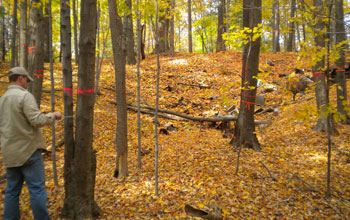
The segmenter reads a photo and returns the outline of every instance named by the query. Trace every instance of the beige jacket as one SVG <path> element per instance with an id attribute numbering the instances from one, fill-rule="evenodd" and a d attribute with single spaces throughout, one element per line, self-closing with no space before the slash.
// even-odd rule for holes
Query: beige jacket
<path id="1" fill-rule="evenodd" d="M 0 99 L 0 127 L 1 145 L 3 160 L 5 167 L 15 167 L 22 166 L 37 149 L 46 149 L 44 141 L 40 127 L 52 123 L 54 119 L 54 115 L 51 113 L 45 114 L 40 111 L 33 95 L 25 89 L 16 85 L 10 85 L 4 95 Z"/>

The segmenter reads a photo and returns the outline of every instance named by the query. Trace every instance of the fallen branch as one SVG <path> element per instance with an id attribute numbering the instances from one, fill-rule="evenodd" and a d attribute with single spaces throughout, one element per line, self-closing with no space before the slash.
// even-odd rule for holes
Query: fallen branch
<path id="1" fill-rule="evenodd" d="M 341 219 L 349 220 L 349 218 L 348 218 L 341 213 L 338 209 L 327 202 L 322 201 L 323 203 L 329 207 L 334 210 L 335 213 L 341 217 Z"/>
<path id="2" fill-rule="evenodd" d="M 286 103 L 282 102 L 284 103 L 275 104 L 266 106 L 265 108 L 267 109 L 272 108 L 272 109 L 280 106 L 284 106 L 294 104 L 301 102 L 307 101 L 316 98 L 314 97 L 309 97 L 309 98 L 297 100 Z M 262 112 L 259 114 L 264 113 L 264 111 Z"/>
<path id="3" fill-rule="evenodd" d="M 311 191 L 320 193 L 321 192 L 315 189 L 309 184 L 303 180 L 297 175 L 293 173 L 293 177 L 294 177 L 303 183 L 307 186 L 310 191 L 311 189 Z"/>
<path id="4" fill-rule="evenodd" d="M 292 196 L 287 199 L 279 201 L 277 205 L 277 209 L 279 209 L 281 203 L 287 202 L 298 199 L 294 196 Z"/>
<path id="5" fill-rule="evenodd" d="M 167 119 L 179 121 L 189 121 L 185 119 L 179 120 L 181 119 L 174 118 L 167 115 L 166 114 L 158 113 L 158 116 L 160 116 Z M 147 114 L 154 115 L 154 112 L 144 110 L 140 110 L 141 113 Z M 128 105 L 128 109 L 129 109 L 136 112 L 138 111 L 137 108 L 136 108 L 129 106 Z"/>
<path id="6" fill-rule="evenodd" d="M 221 220 L 223 219 L 222 216 L 217 214 L 211 213 L 206 212 L 199 209 L 196 209 L 192 207 L 189 205 L 185 205 L 185 211 L 188 215 L 201 218 L 203 219 L 212 220 Z"/>
<path id="7" fill-rule="evenodd" d="M 276 181 L 279 181 L 274 177 L 270 171 L 264 163 L 260 161 L 260 162 L 262 165 L 267 171 L 269 175 L 273 180 L 274 181 L 278 182 Z"/>
<path id="8" fill-rule="evenodd" d="M 137 98 L 137 94 L 136 96 L 135 94 L 131 92 L 127 92 L 126 95 L 129 96 Z M 146 104 L 147 105 L 148 105 L 147 101 L 141 96 L 140 99 L 140 101 Z M 109 90 L 110 90 L 115 92 L 116 90 L 115 88 L 105 87 L 103 88 Z M 110 101 L 109 101 L 110 103 L 115 104 L 117 103 Z"/>
<path id="9" fill-rule="evenodd" d="M 183 85 L 193 87 L 197 87 L 201 89 L 209 89 L 212 87 L 210 86 L 199 85 L 193 84 L 182 83 L 180 82 L 176 84 L 181 85 Z"/>
<path id="10" fill-rule="evenodd" d="M 233 121 L 237 120 L 237 117 L 235 116 L 230 115 L 217 117 L 209 118 L 199 117 L 195 117 L 186 115 L 176 112 L 159 108 L 158 111 L 159 112 L 165 113 L 173 115 L 193 121 L 204 122 L 216 122 L 229 121 Z M 255 124 L 268 124 L 272 122 L 269 120 L 255 120 Z M 155 108 L 150 106 L 142 105 L 139 107 L 148 109 L 154 111 L 155 111 Z M 127 105 L 133 107 L 137 107 L 137 105 L 132 103 L 131 103 Z M 116 102 L 109 101 L 111 102 L 109 103 L 116 104 Z"/>

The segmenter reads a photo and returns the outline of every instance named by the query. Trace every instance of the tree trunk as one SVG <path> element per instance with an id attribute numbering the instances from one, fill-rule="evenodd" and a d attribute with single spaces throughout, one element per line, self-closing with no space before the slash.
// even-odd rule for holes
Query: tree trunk
<path id="1" fill-rule="evenodd" d="M 73 0 L 73 13 L 74 29 L 74 45 L 75 59 L 76 63 L 78 62 L 79 58 L 78 37 L 78 15 L 77 8 L 78 8 L 76 4 L 77 4 L 77 0 Z"/>
<path id="2" fill-rule="evenodd" d="M 21 1 L 20 2 L 20 49 L 19 47 L 20 53 L 20 57 L 19 62 L 20 66 L 25 68 L 26 69 L 27 69 L 28 63 L 28 53 L 27 34 L 27 0 L 23 0 Z"/>
<path id="3" fill-rule="evenodd" d="M 65 146 L 64 151 L 64 180 L 65 196 L 64 205 L 61 214 L 61 218 L 72 218 L 74 215 L 74 199 L 76 190 L 75 188 L 76 186 L 73 181 L 73 174 L 74 148 L 74 134 L 73 127 L 74 129 L 73 114 L 73 94 L 72 73 L 72 69 L 71 38 L 71 30 L 70 9 L 70 5 L 69 0 L 61 0 L 61 32 L 62 58 L 63 84 L 64 115 L 64 142 Z"/>
<path id="4" fill-rule="evenodd" d="M 141 26 L 141 35 L 140 39 L 141 43 L 140 41 L 141 45 L 141 58 L 144 59 L 145 59 L 145 45 L 144 41 L 145 43 L 144 37 L 146 34 L 145 26 L 147 25 L 144 24 L 142 25 Z"/>
<path id="5" fill-rule="evenodd" d="M 126 25 L 126 43 L 127 47 L 126 48 L 127 64 L 131 65 L 135 65 L 136 63 L 135 53 L 134 46 L 135 48 L 134 37 L 133 27 L 132 10 L 132 1 L 130 0 L 125 0 L 125 2 L 128 8 L 128 13 L 125 13 L 124 17 L 125 19 L 124 25 Z"/>
<path id="6" fill-rule="evenodd" d="M 53 65 L 53 54 L 52 35 L 53 37 L 52 30 L 52 2 L 53 1 L 49 0 L 47 8 L 48 8 L 49 26 L 49 54 L 50 68 L 51 88 L 50 92 L 51 96 L 51 111 L 55 113 L 55 81 Z M 57 173 L 56 156 L 56 143 L 55 120 L 54 122 L 53 120 L 51 132 L 52 130 L 52 155 L 52 162 L 53 178 L 55 186 L 59 186 L 58 181 Z"/>
<path id="7" fill-rule="evenodd" d="M 140 18 L 141 20 L 141 14 L 138 7 L 136 11 L 137 15 L 137 107 L 138 105 L 137 112 L 137 141 L 138 139 L 137 151 L 138 169 L 142 169 L 142 161 L 141 148 L 142 150 L 141 143 L 141 111 L 140 107 L 141 99 L 141 94 L 140 89 L 141 91 L 140 64 L 141 50 L 142 38 L 142 34 L 141 23 Z M 139 5 L 139 0 L 137 0 L 135 4 Z"/>
<path id="8" fill-rule="evenodd" d="M 231 16 L 230 12 L 231 4 L 231 0 L 226 0 L 225 15 L 226 23 L 225 21 L 226 32 L 229 33 L 230 31 L 230 18 L 231 20 L 230 16 Z"/>
<path id="9" fill-rule="evenodd" d="M 170 31 L 170 54 L 172 58 L 174 55 L 174 36 L 175 32 L 174 17 L 175 4 L 175 0 L 172 0 L 172 5 L 171 3 L 172 7 L 171 14 Z"/>
<path id="10" fill-rule="evenodd" d="M 79 54 L 78 86 L 78 91 L 76 109 L 76 129 L 73 168 L 73 183 L 77 186 L 75 189 L 75 202 L 73 210 L 74 219 L 93 218 L 99 215 L 101 211 L 97 205 L 94 198 L 95 181 L 96 173 L 96 154 L 93 148 L 93 131 L 94 111 L 95 95 L 94 91 L 95 69 L 96 38 L 97 18 L 97 0 L 86 0 L 81 2 L 81 14 L 80 33 L 85 33 L 80 35 L 79 44 L 80 56 Z"/>
<path id="11" fill-rule="evenodd" d="M 95 89 L 95 94 L 98 95 L 100 94 L 100 91 L 98 86 L 100 75 L 100 68 L 99 70 L 100 58 L 101 51 L 100 44 L 100 33 L 101 27 L 100 22 L 101 10 L 100 3 L 98 3 L 97 20 L 97 44 L 96 61 L 96 69 L 95 74 L 96 72 Z"/>
<path id="12" fill-rule="evenodd" d="M 273 9 L 273 45 L 273 53 L 280 52 L 280 42 L 279 44 L 280 36 L 280 30 L 279 32 L 280 27 L 280 23 L 279 6 L 279 0 L 274 0 Z"/>
<path id="13" fill-rule="evenodd" d="M 169 7 L 170 5 L 169 0 L 166 0 L 166 8 L 163 8 L 162 11 L 162 16 L 159 17 L 160 28 L 159 31 L 160 36 L 159 49 L 161 53 L 169 50 L 168 37 L 169 29 L 168 31 L 170 24 L 169 26 L 170 21 L 169 16 Z"/>
<path id="14" fill-rule="evenodd" d="M 336 44 L 343 44 L 339 49 L 339 57 L 336 61 L 336 65 L 338 70 L 336 74 L 336 80 L 338 85 L 337 88 L 337 110 L 341 117 L 341 121 L 347 124 L 350 124 L 350 118 L 348 114 L 345 110 L 346 105 L 348 105 L 347 100 L 346 79 L 344 71 L 339 71 L 345 68 L 345 51 L 344 51 L 346 44 L 346 36 L 344 22 L 344 17 L 343 0 L 336 0 L 335 9 L 335 24 L 336 40 Z"/>
<path id="15" fill-rule="evenodd" d="M 303 41 L 306 42 L 306 25 L 305 23 L 306 19 L 304 15 L 304 13 L 303 14 L 302 19 L 302 23 L 303 37 Z M 301 1 L 301 7 L 303 11 L 304 11 L 306 10 L 304 1 Z"/>
<path id="16" fill-rule="evenodd" d="M 50 61 L 49 54 L 49 23 L 48 10 L 48 5 L 49 4 L 45 3 L 44 12 L 45 12 L 43 16 L 43 27 L 44 39 L 43 41 L 44 45 L 43 50 L 44 48 L 43 54 L 44 58 L 44 63 L 48 63 Z"/>
<path id="17" fill-rule="evenodd" d="M 158 4 L 158 0 L 155 1 L 156 11 L 156 23 L 155 27 L 156 31 L 156 44 L 157 64 L 157 68 L 156 87 L 156 101 L 154 118 L 155 132 L 155 180 L 155 194 L 158 198 L 159 195 L 158 190 L 158 123 L 157 125 L 158 119 L 158 115 L 159 99 L 159 95 L 160 67 L 160 63 L 159 59 L 160 55 L 159 46 L 159 34 L 158 29 L 159 31 L 158 24 L 158 17 L 159 13 L 158 11 L 159 7 Z"/>
<path id="18" fill-rule="evenodd" d="M 11 51 L 11 61 L 10 65 L 11 67 L 15 67 L 16 66 L 17 48 L 16 40 L 17 36 L 17 5 L 17 0 L 14 0 L 14 4 L 12 20 L 12 30 Z"/>
<path id="19" fill-rule="evenodd" d="M 2 61 L 5 61 L 7 51 L 6 50 L 6 31 L 7 31 L 5 23 L 5 13 L 3 13 L 2 16 Z M 3 0 L 2 2 L 2 7 L 4 7 Z"/>
<path id="20" fill-rule="evenodd" d="M 107 44 L 107 40 L 109 35 L 109 30 L 107 30 L 107 34 L 106 35 L 102 31 L 102 36 L 104 36 L 105 35 L 105 37 L 103 38 L 102 43 L 101 58 L 100 55 L 100 43 L 98 43 L 98 58 L 96 64 L 96 73 L 95 90 L 95 94 L 100 95 L 101 95 L 99 87 L 99 83 L 101 72 L 101 70 L 103 62 Z M 100 30 L 100 29 L 101 28 L 97 29 Z M 99 34 L 98 35 L 99 37 Z"/>
<path id="21" fill-rule="evenodd" d="M 34 81 L 29 86 L 29 90 L 34 96 L 37 102 L 39 107 L 40 107 L 41 98 L 42 84 L 44 76 L 44 71 L 43 48 L 44 44 L 43 37 L 44 36 L 43 29 L 43 6 L 41 0 L 33 0 L 32 5 L 30 9 L 30 23 L 29 34 L 30 38 L 28 50 L 29 55 L 28 60 L 28 73 L 33 77 Z"/>
<path id="22" fill-rule="evenodd" d="M 242 75 L 240 112 L 235 126 L 234 135 L 230 143 L 238 147 L 242 145 L 257 150 L 261 150 L 260 145 L 256 136 L 255 131 L 254 114 L 256 91 L 257 81 L 256 77 L 258 72 L 260 45 L 261 38 L 260 37 L 253 41 L 253 37 L 251 33 L 246 33 L 250 39 L 248 43 L 244 45 L 242 61 Z M 243 26 L 247 27 L 251 30 L 256 27 L 262 22 L 261 5 L 261 0 L 243 0 Z"/>
<path id="23" fill-rule="evenodd" d="M 293 21 L 289 21 L 289 29 L 288 38 L 287 47 L 287 51 L 294 51 L 295 49 L 295 22 Z M 290 19 L 294 19 L 296 11 L 296 0 L 291 0 L 291 4 Z"/>
<path id="24" fill-rule="evenodd" d="M 335 130 L 333 117 L 327 110 L 329 103 L 329 93 L 328 88 L 326 84 L 326 76 L 324 68 L 325 59 L 323 55 L 316 63 L 312 68 L 313 74 L 313 79 L 316 85 L 315 92 L 316 90 L 316 97 L 317 107 L 320 113 L 320 116 L 316 125 L 314 128 L 315 131 L 319 131 L 328 132 L 328 124 L 327 119 L 329 118 L 330 124 L 329 122 L 330 127 L 329 130 L 330 134 L 334 134 Z M 325 33 L 321 31 L 325 29 L 326 24 L 321 19 L 317 19 L 317 23 L 314 27 L 315 35 L 315 39 L 317 50 L 318 51 L 325 47 Z M 323 7 L 323 0 L 312 0 L 315 8 L 314 13 L 315 17 L 318 15 L 326 15 L 325 11 Z"/>
<path id="25" fill-rule="evenodd" d="M 191 10 L 191 0 L 188 0 L 188 43 L 189 53 L 192 53 L 193 52 L 192 39 L 192 18 L 191 13 L 192 15 Z"/>
<path id="26" fill-rule="evenodd" d="M 226 29 L 224 20 L 225 14 L 225 0 L 221 0 L 219 1 L 218 10 L 218 18 L 217 35 L 217 46 L 216 51 L 218 52 L 224 50 L 225 50 L 225 46 L 224 41 L 222 36 Z"/>
<path id="27" fill-rule="evenodd" d="M 114 176 L 115 178 L 128 176 L 128 167 L 127 156 L 128 152 L 127 139 L 127 104 L 126 100 L 125 69 L 125 42 L 122 37 L 122 21 L 120 16 L 118 15 L 116 3 L 114 0 L 108 0 L 109 7 L 110 25 L 112 39 L 112 43 L 114 56 L 116 85 L 117 107 L 117 122 L 116 139 L 115 143 L 117 146 L 117 153 L 116 166 Z"/>

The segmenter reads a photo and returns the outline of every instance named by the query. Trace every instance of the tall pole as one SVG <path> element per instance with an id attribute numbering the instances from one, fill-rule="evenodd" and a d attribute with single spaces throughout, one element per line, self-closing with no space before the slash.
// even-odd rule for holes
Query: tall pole
<path id="1" fill-rule="evenodd" d="M 156 43 L 157 63 L 157 74 L 156 93 L 156 101 L 155 108 L 156 106 L 155 113 L 154 121 L 155 125 L 155 195 L 158 196 L 159 196 L 158 187 L 158 117 L 159 97 L 159 86 L 160 76 L 159 78 L 160 72 L 159 52 L 159 37 L 158 18 L 158 0 L 156 0 Z"/>
<path id="2" fill-rule="evenodd" d="M 138 168 L 140 169 L 142 168 L 141 157 L 141 115 L 140 108 L 141 110 L 140 104 L 141 100 L 140 99 L 140 87 L 141 89 L 140 80 L 140 62 L 141 44 L 142 40 L 141 38 L 142 34 L 141 33 L 140 14 L 139 8 L 137 6 L 137 106 L 138 104 L 137 111 L 137 124 L 138 144 Z M 137 0 L 137 4 L 139 7 L 139 0 Z"/>
<path id="3" fill-rule="evenodd" d="M 52 11 L 51 6 L 52 8 L 52 4 L 51 0 L 49 0 L 48 6 L 49 16 L 49 53 L 50 67 L 51 87 L 51 111 L 54 112 L 55 110 L 55 93 L 54 82 L 53 63 L 53 57 L 52 38 Z M 52 154 L 53 176 L 55 186 L 58 186 L 57 170 L 56 163 L 56 148 L 55 150 L 56 145 L 55 144 L 56 140 L 55 135 L 55 119 L 52 123 Z"/>

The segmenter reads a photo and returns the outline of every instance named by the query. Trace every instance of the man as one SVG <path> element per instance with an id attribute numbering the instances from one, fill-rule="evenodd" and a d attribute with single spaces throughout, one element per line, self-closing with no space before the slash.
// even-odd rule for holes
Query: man
<path id="1" fill-rule="evenodd" d="M 47 195 L 45 188 L 45 173 L 43 160 L 40 150 L 46 148 L 40 127 L 51 124 L 56 119 L 62 119 L 62 112 L 56 112 L 45 114 L 40 111 L 33 95 L 27 89 L 27 84 L 33 80 L 24 68 L 20 67 L 10 68 L 9 79 L 10 84 L 5 93 L 0 99 L 0 128 L 1 144 L 3 160 L 6 170 L 7 185 L 5 195 L 4 216 L 4 220 L 20 220 L 19 199 L 24 180 L 29 190 L 32 211 L 35 220 L 45 220 L 50 219 L 46 205 Z"/>

